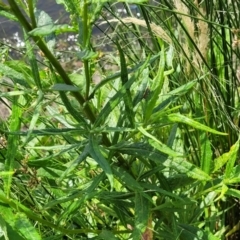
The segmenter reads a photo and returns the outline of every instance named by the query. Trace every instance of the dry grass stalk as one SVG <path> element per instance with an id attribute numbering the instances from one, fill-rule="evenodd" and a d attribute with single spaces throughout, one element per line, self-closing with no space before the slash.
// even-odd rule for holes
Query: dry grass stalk
<path id="1" fill-rule="evenodd" d="M 164 30 L 159 26 L 154 23 L 150 23 L 151 28 L 153 32 L 156 36 L 160 38 L 165 42 L 169 44 L 172 44 L 172 40 Z M 126 24 L 134 24 L 139 26 L 144 27 L 146 28 L 147 26 L 145 21 L 137 18 L 131 17 L 128 17 L 121 19 L 121 21 L 117 19 L 112 19 L 107 22 L 122 22 Z"/>
<path id="2" fill-rule="evenodd" d="M 199 50 L 206 61 L 207 55 L 207 53 L 209 41 L 209 34 L 208 23 L 207 23 L 204 21 L 199 21 L 197 24 L 199 32 L 198 30 L 197 45 L 197 46 Z M 198 55 L 195 49 L 196 54 L 195 54 L 197 63 L 201 63 L 202 61 L 202 60 L 199 54 Z M 199 8 L 199 9 L 203 16 L 204 14 L 205 16 L 205 10 L 204 12 L 203 8 Z M 199 13 L 198 15 L 199 19 L 201 17 Z"/>
<path id="3" fill-rule="evenodd" d="M 195 26 L 194 22 L 191 18 L 190 15 L 189 10 L 181 1 L 175 0 L 174 0 L 174 4 L 176 8 L 176 11 L 184 15 L 181 16 L 184 25 L 188 33 L 191 38 L 196 44 L 198 49 L 202 56 L 206 59 L 207 57 L 207 49 L 209 41 L 209 32 L 208 25 L 205 21 L 201 20 L 197 21 L 198 34 L 196 34 Z M 197 67 L 201 66 L 202 60 L 202 59 L 200 55 L 196 49 L 192 51 L 189 48 L 187 36 L 184 34 L 178 34 L 181 35 L 181 39 L 180 39 L 182 47 L 184 51 L 193 61 L 192 63 Z M 197 13 L 197 17 L 200 18 L 204 15 L 205 15 L 205 11 L 201 8 L 197 2 L 198 1 L 194 1 L 194 3 L 201 13 L 201 15 Z M 190 66 L 188 62 L 188 65 L 186 69 L 190 70 Z"/>
<path id="4" fill-rule="evenodd" d="M 233 29 L 231 30 L 233 34 L 233 38 L 232 45 L 233 49 L 235 49 L 239 47 L 240 47 L 240 39 L 239 32 L 240 34 L 240 29 Z"/>
<path id="5" fill-rule="evenodd" d="M 189 15 L 189 13 L 188 9 L 182 2 L 178 0 L 175 0 L 173 1 L 176 8 L 176 11 L 181 14 L 185 14 L 180 16 L 182 17 L 181 18 L 186 30 L 191 38 L 194 39 L 194 35 L 195 29 L 194 24 L 190 17 L 185 15 Z M 184 35 L 179 25 L 178 33 L 179 39 L 180 44 L 181 42 L 181 46 L 185 54 L 190 57 L 191 55 L 191 53 L 188 42 L 189 42 L 185 33 Z M 190 61 L 186 61 L 185 70 L 188 73 L 190 73 L 191 66 L 189 62 Z"/>
<path id="6" fill-rule="evenodd" d="M 185 24 L 186 29 L 188 32 L 188 33 L 192 39 L 194 39 L 194 35 L 195 31 L 194 23 L 190 17 L 185 15 L 190 15 L 189 12 L 188 8 L 181 2 L 183 1 L 175 0 L 174 0 L 174 4 L 176 8 L 177 12 L 184 14 L 181 16 L 184 26 Z"/>
<path id="7" fill-rule="evenodd" d="M 236 74 L 237 79 L 240 85 L 240 67 L 238 67 Z"/>
<path id="8" fill-rule="evenodd" d="M 233 29 L 231 30 L 232 34 L 232 48 L 235 49 L 239 48 L 240 46 L 240 29 Z M 236 64 L 234 65 L 239 67 L 236 67 L 236 74 L 237 84 L 239 87 L 240 83 L 240 72 L 239 59 L 238 57 L 234 52 L 233 57 L 233 63 Z"/>

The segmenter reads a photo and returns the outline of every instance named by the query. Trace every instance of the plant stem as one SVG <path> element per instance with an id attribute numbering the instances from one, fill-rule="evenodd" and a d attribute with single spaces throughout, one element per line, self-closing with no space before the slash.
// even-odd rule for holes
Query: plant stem
<path id="1" fill-rule="evenodd" d="M 31 20 L 32 24 L 33 29 L 34 28 L 38 26 L 37 25 L 34 13 L 34 9 L 32 0 L 28 0 L 28 6 Z"/>
<path id="2" fill-rule="evenodd" d="M 38 46 L 45 55 L 46 57 L 56 70 L 66 84 L 70 85 L 74 85 L 64 70 L 59 62 L 48 48 L 41 38 L 36 36 L 32 36 L 33 39 Z M 30 32 L 33 28 L 28 22 L 23 15 L 14 0 L 8 0 L 10 6 L 14 14 L 18 19 L 21 25 L 25 28 L 26 32 Z M 84 111 L 87 117 L 90 121 L 92 123 L 94 123 L 96 118 L 92 110 L 84 98 L 79 92 L 74 92 L 72 93 L 75 98 L 83 108 Z M 107 147 L 111 146 L 111 141 L 110 141 L 105 133 L 102 133 L 102 143 Z M 125 165 L 125 161 L 123 157 L 118 153 L 114 155 L 118 158 L 118 159 L 121 164 L 121 165 Z M 87 40 L 87 36 L 85 37 L 84 38 L 84 44 L 86 44 Z M 91 79 L 87 78 L 86 79 L 87 84 L 89 84 L 90 80 Z M 87 3 L 85 5 L 87 8 Z M 84 30 L 87 31 L 87 29 Z"/>
<path id="3" fill-rule="evenodd" d="M 90 69 L 89 68 L 89 62 L 88 60 L 84 60 L 84 67 L 85 75 L 86 85 L 85 94 L 85 98 L 87 101 L 89 97 L 90 85 L 90 72 L 88 72 L 92 70 Z"/>
<path id="4" fill-rule="evenodd" d="M 89 48 L 89 38 L 88 33 L 89 29 L 88 22 L 88 2 L 85 0 L 84 1 L 83 18 L 83 50 L 88 50 Z M 90 85 L 90 73 L 89 64 L 89 60 L 85 59 L 87 60 L 84 60 L 84 66 L 85 76 L 86 84 L 85 99 L 87 100 L 89 95 Z"/>
<path id="5" fill-rule="evenodd" d="M 64 70 L 61 65 L 48 48 L 45 44 L 40 37 L 35 36 L 31 36 L 40 49 L 45 55 L 46 57 L 54 67 L 59 74 L 62 78 L 65 83 L 69 85 L 74 85 Z M 14 14 L 18 19 L 21 24 L 27 32 L 29 32 L 34 29 L 33 28 L 28 22 L 17 5 L 14 0 L 8 0 L 10 6 Z M 73 95 L 82 107 L 83 105 L 84 107 L 84 111 L 91 123 L 95 123 L 95 117 L 89 105 L 85 104 L 85 100 L 83 96 L 78 92 L 74 92 Z"/>

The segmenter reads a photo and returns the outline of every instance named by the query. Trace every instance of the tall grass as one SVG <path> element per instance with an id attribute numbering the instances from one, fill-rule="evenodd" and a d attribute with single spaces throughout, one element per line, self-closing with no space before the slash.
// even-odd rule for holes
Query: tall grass
<path id="1" fill-rule="evenodd" d="M 169 239 L 239 239 L 239 168 L 238 164 L 239 152 L 238 120 L 239 116 L 239 62 L 239 3 L 235 1 L 164 1 L 159 2 L 127 1 L 119 5 L 102 1 L 72 0 L 59 0 L 71 17 L 71 25 L 58 25 L 43 11 L 37 11 L 35 1 L 8 0 L 7 4 L 0 3 L 0 14 L 18 22 L 22 29 L 26 48 L 21 59 L 15 61 L 9 56 L 0 62 L 1 86 L 9 91 L 1 90 L 0 97 L 11 110 L 10 118 L 0 121 L 1 138 L 0 207 L 1 239 Z M 63 68 L 56 54 L 56 36 L 70 31 L 78 35 L 79 50 L 75 54 L 83 66 L 77 71 Z M 93 26 L 102 30 L 102 42 L 99 47 L 92 32 Z M 120 5 L 126 14 L 119 17 L 117 9 Z M 102 44 L 109 44 L 111 51 L 106 53 Z M 5 45 L 1 54 L 5 56 L 7 50 Z M 136 8 L 139 14 L 134 14 Z"/>

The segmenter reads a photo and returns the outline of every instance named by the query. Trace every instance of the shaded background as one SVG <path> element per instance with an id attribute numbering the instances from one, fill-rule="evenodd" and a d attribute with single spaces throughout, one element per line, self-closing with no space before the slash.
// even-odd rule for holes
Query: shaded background
<path id="1" fill-rule="evenodd" d="M 61 23 L 69 21 L 68 20 L 68 16 L 62 4 L 56 4 L 55 0 L 38 0 L 38 5 L 37 3 L 38 9 L 43 10 L 51 16 L 54 21 L 58 20 L 60 24 Z M 19 27 L 17 23 L 10 20 L 4 17 L 0 16 L 0 38 L 8 37 L 8 36 L 13 34 L 14 33 L 19 31 Z M 4 3 L 7 3 L 7 0 L 3 0 Z"/>

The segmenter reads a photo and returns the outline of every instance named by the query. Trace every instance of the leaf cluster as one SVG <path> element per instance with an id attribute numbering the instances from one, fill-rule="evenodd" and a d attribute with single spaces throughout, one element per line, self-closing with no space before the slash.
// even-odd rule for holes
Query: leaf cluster
<path id="1" fill-rule="evenodd" d="M 238 3 L 231 4 L 221 0 L 198 3 L 194 1 L 164 1 L 160 3 L 140 1 L 125 1 L 116 6 L 115 2 L 78 0 L 58 0 L 70 15 L 73 23 L 68 26 L 55 24 L 45 11 L 36 10 L 36 1 L 8 0 L 8 4 L 0 4 L 0 14 L 18 22 L 22 29 L 26 48 L 20 61 L 10 57 L 0 63 L 0 84 L 4 87 L 0 94 L 1 101 L 7 102 L 11 112 L 9 119 L 0 121 L 0 230 L 0 239 L 165 239 L 226 239 L 230 236 L 235 237 L 238 229 L 237 201 L 240 196 L 238 188 L 240 169 L 238 165 L 239 153 L 238 118 L 239 98 L 237 69 L 239 56 L 237 30 L 231 31 L 230 27 L 237 26 L 239 14 L 234 7 L 240 7 Z M 63 34 L 70 29 L 78 34 L 79 51 L 75 55 L 82 64 L 81 70 L 72 73 L 63 68 L 55 52 L 56 36 Z M 96 26 L 103 31 L 103 41 L 111 44 L 111 52 L 105 52 L 96 44 L 92 30 Z M 97 71 L 101 79 L 98 83 L 94 82 L 94 76 Z M 119 5 L 127 16 L 118 16 Z M 139 15 L 133 15 L 136 9 Z"/>

